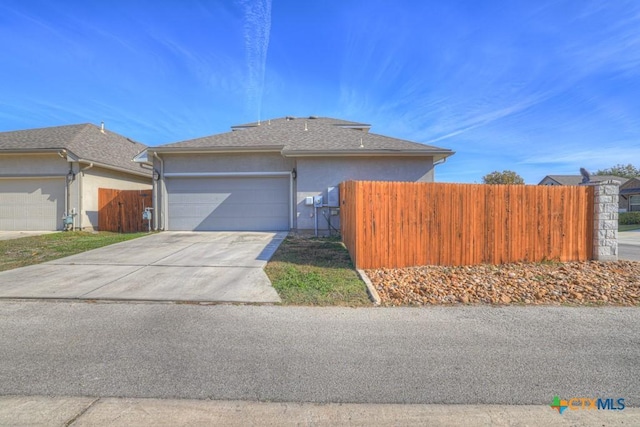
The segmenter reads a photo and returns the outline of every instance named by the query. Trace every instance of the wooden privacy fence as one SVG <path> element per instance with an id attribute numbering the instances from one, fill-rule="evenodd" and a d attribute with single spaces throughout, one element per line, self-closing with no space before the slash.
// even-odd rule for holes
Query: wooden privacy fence
<path id="1" fill-rule="evenodd" d="M 348 181 L 340 184 L 341 212 L 341 231 L 343 239 L 357 268 L 401 267 L 423 265 L 450 265 L 497 264 L 522 261 L 535 262 L 546 260 L 591 260 L 593 243 L 593 186 L 541 186 Z"/>
<path id="2" fill-rule="evenodd" d="M 98 225 L 100 231 L 126 232 L 124 233 L 133 232 L 146 231 L 148 227 L 147 221 L 142 219 L 142 213 L 145 207 L 150 207 L 152 204 L 152 195 L 151 190 L 122 190 L 99 188 L 98 193 Z"/>

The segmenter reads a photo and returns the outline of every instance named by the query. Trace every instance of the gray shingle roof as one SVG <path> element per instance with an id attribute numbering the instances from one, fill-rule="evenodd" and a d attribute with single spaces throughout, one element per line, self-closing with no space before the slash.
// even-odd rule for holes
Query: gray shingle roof
<path id="1" fill-rule="evenodd" d="M 182 149 L 225 149 L 273 148 L 281 150 L 286 155 L 302 155 L 312 153 L 343 154 L 350 153 L 396 153 L 409 152 L 419 154 L 439 154 L 441 158 L 454 154 L 451 150 L 371 133 L 367 132 L 370 125 L 329 118 L 281 118 L 232 127 L 233 131 L 161 146 L 158 151 L 176 151 Z"/>
<path id="2" fill-rule="evenodd" d="M 5 132 L 0 132 L 0 151 L 33 151 L 55 149 L 64 149 L 81 160 L 85 160 L 136 172 L 150 175 L 150 170 L 141 168 L 141 165 L 132 161 L 134 156 L 147 147 L 144 145 L 133 141 L 123 136 L 105 129 L 104 134 L 99 127 L 92 124 L 71 125 Z"/>
<path id="3" fill-rule="evenodd" d="M 582 181 L 582 175 L 547 175 L 540 183 L 546 178 L 550 178 L 557 182 L 561 185 L 579 185 Z M 609 175 L 591 175 L 590 179 L 592 183 L 593 182 L 598 182 L 610 180 L 615 180 L 621 182 L 622 185 L 629 179 L 621 177 Z"/>
<path id="4" fill-rule="evenodd" d="M 637 178 L 631 178 L 621 185 L 619 190 L 621 195 L 622 194 L 633 194 L 640 193 L 640 177 L 635 177 Z"/>

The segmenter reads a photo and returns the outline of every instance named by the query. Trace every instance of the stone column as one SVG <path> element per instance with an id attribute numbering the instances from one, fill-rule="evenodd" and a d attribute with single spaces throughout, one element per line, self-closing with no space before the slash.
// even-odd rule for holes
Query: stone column
<path id="1" fill-rule="evenodd" d="M 593 259 L 600 261 L 618 261 L 618 198 L 620 181 L 610 180 L 592 184 L 594 187 L 594 230 L 593 253 Z"/>

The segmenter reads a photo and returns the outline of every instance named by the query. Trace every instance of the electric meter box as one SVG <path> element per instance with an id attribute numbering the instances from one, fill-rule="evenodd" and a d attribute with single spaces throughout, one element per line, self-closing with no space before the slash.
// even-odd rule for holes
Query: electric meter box
<path id="1" fill-rule="evenodd" d="M 327 205 L 330 207 L 338 207 L 340 206 L 339 201 L 339 187 L 328 187 L 327 192 Z"/>
<path id="2" fill-rule="evenodd" d="M 314 199 L 314 206 L 317 207 L 322 207 L 323 201 L 323 196 L 321 195 L 319 196 L 314 196 L 313 201 Z"/>
<path id="3" fill-rule="evenodd" d="M 145 208 L 142 214 L 143 221 L 144 220 L 150 221 L 152 218 L 152 208 L 146 207 L 148 208 Z"/>
<path id="4" fill-rule="evenodd" d="M 314 198 L 312 197 L 306 197 L 305 200 L 305 205 L 308 206 L 313 206 L 314 204 Z"/>

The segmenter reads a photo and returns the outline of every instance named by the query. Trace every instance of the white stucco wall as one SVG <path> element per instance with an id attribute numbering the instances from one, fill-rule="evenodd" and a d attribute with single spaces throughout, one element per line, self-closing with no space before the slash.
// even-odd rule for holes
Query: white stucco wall
<path id="1" fill-rule="evenodd" d="M 322 195 L 326 204 L 327 198 L 327 187 L 338 186 L 341 182 L 350 180 L 385 181 L 429 182 L 434 182 L 434 169 L 432 157 L 363 157 L 341 158 L 328 157 L 324 158 L 309 157 L 309 158 L 297 158 L 297 165 L 298 177 L 295 184 L 296 196 L 296 211 L 294 217 L 296 227 L 300 230 L 313 230 L 315 226 L 314 207 L 305 205 L 305 197 Z M 330 227 L 322 213 L 323 209 L 328 216 L 331 211 L 327 208 L 320 208 L 318 212 L 318 229 L 327 231 Z M 339 230 L 339 216 L 331 216 L 331 224 Z"/>
<path id="2" fill-rule="evenodd" d="M 146 190 L 151 189 L 151 177 L 146 178 L 131 174 L 124 173 L 103 168 L 94 167 L 84 172 L 81 178 L 82 198 L 81 202 L 82 208 L 81 216 L 76 224 L 83 229 L 98 229 L 98 188 L 105 188 L 127 190 Z M 152 200 L 149 200 L 147 205 L 151 206 Z M 72 196 L 76 197 L 73 191 Z M 81 167 L 86 167 L 86 165 L 81 165 Z M 80 182 L 77 178 L 75 182 Z"/>

